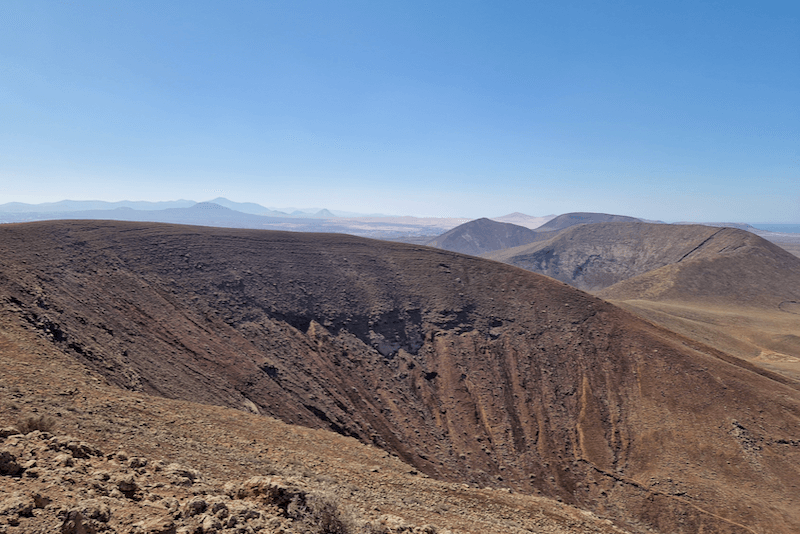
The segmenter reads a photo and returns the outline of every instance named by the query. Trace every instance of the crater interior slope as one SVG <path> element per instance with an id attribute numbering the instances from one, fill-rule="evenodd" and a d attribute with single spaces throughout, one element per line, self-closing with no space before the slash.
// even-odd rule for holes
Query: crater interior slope
<path id="1" fill-rule="evenodd" d="M 438 479 L 545 495 L 608 517 L 632 532 L 796 532 L 800 526 L 800 388 L 798 382 L 654 325 L 604 301 L 552 279 L 485 259 L 424 247 L 344 236 L 110 222 L 69 221 L 0 226 L 0 296 L 5 324 L 24 331 L 120 387 L 162 397 L 239 408 L 308 427 L 328 429 L 387 450 L 420 471 Z"/>

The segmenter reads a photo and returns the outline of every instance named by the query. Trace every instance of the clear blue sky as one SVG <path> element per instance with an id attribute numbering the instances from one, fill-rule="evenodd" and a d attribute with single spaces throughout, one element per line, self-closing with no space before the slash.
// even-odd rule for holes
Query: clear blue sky
<path id="1" fill-rule="evenodd" d="M 0 201 L 42 202 L 66 199 L 134 200 L 207 199 L 219 196 L 271 206 L 323 207 L 350 211 L 437 216 L 497 216 L 516 211 L 537 215 L 575 211 L 602 211 L 662 220 L 800 222 L 800 3 L 715 1 L 433 2 L 239 1 L 228 2 L 66 1 L 4 0 L 0 5 Z"/>

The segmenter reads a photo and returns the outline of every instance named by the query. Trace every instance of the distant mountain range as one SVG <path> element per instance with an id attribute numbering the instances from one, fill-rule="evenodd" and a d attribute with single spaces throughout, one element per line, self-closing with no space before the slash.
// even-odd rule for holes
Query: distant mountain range
<path id="1" fill-rule="evenodd" d="M 130 209 L 144 211 L 158 211 L 168 209 L 190 208 L 198 204 L 216 204 L 235 211 L 246 214 L 275 217 L 326 218 L 334 218 L 338 216 L 326 209 L 312 211 L 306 210 L 296 210 L 290 213 L 270 209 L 256 203 L 248 202 L 235 202 L 222 197 L 219 197 L 205 202 L 198 202 L 191 200 L 182 200 L 157 202 L 143 201 L 120 201 L 116 202 L 96 201 L 83 201 L 65 200 L 51 203 L 31 204 L 13 202 L 0 205 L 0 213 L 52 213 L 98 211 L 122 209 Z"/>
<path id="2" fill-rule="evenodd" d="M 93 201 L 64 201 L 40 204 L 9 203 L 0 205 L 0 223 L 13 223 L 49 220 L 110 220 L 140 222 L 155 222 L 203 226 L 281 230 L 306 232 L 343 233 L 381 239 L 420 239 L 426 241 L 463 223 L 465 219 L 445 218 L 381 217 L 372 216 L 352 217 L 352 213 L 322 209 L 310 212 L 296 210 L 290 213 L 273 210 L 255 203 L 239 203 L 220 197 L 207 202 L 184 200 L 164 202 L 128 201 L 115 202 Z"/>
<path id="3" fill-rule="evenodd" d="M 275 209 L 251 202 L 236 202 L 222 197 L 203 202 L 183 199 L 163 202 L 131 201 L 64 200 L 57 202 L 30 204 L 15 202 L 0 204 L 0 224 L 64 219 L 157 222 L 206 226 L 352 234 L 364 237 L 401 241 L 475 255 L 481 255 L 550 239 L 564 229 L 579 225 L 615 222 L 655 222 L 622 215 L 580 212 L 535 217 L 517 212 L 498 217 L 469 220 L 461 218 L 422 218 L 406 216 L 367 215 L 324 208 L 304 209 L 289 208 Z M 720 226 L 733 227 L 753 232 L 778 244 L 796 255 L 800 255 L 800 242 L 790 234 L 769 233 L 745 223 L 706 223 L 706 226 Z"/>
<path id="4" fill-rule="evenodd" d="M 153 202 L 145 201 L 121 201 L 117 202 L 95 201 L 83 201 L 65 200 L 57 202 L 34 204 L 12 202 L 0 205 L 0 213 L 53 213 L 98 210 L 112 210 L 120 208 L 125 208 L 137 210 L 160 210 L 172 208 L 186 208 L 196 205 L 195 201 L 181 199 L 174 201 Z"/>

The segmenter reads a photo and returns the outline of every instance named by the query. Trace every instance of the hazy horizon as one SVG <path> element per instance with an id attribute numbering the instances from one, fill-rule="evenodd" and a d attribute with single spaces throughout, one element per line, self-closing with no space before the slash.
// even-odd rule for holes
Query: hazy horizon
<path id="1" fill-rule="evenodd" d="M 245 1 L 224 5 L 203 1 L 190 4 L 12 1 L 0 5 L 0 45 L 5 69 L 0 80 L 0 202 L 44 203 L 64 200 L 151 201 L 224 198 L 268 206 L 314 206 L 354 213 L 473 218 L 522 212 L 534 216 L 572 212 L 612 213 L 663 221 L 800 223 L 800 102 L 796 90 L 800 83 L 800 6 L 782 3 L 666 4 L 657 6 L 626 1 L 609 5 L 582 1 L 549 5 L 461 2 L 385 4 Z"/>
<path id="2" fill-rule="evenodd" d="M 328 207 L 293 207 L 265 206 L 258 204 L 263 208 L 274 211 L 290 214 L 300 212 L 312 215 L 322 211 L 329 211 L 337 217 L 346 218 L 350 217 L 377 218 L 383 217 L 388 218 L 415 217 L 411 215 L 398 213 L 368 213 L 350 212 Z M 759 221 L 736 221 L 732 220 L 718 221 L 693 221 L 665 220 L 657 221 L 652 219 L 648 222 L 661 222 L 667 224 L 683 223 L 718 224 L 722 223 L 749 224 L 758 229 L 764 231 L 796 233 L 800 233 L 800 224 L 792 223 L 782 223 Z M 478 217 L 451 217 L 447 219 L 461 219 L 472 220 L 483 217 L 493 219 L 497 219 L 516 214 L 520 214 L 536 218 L 552 218 L 562 214 L 549 213 L 545 214 L 536 214 L 517 212 L 498 214 L 484 214 Z M 22 204 L 34 206 L 57 204 L 63 202 L 107 202 L 111 204 L 126 203 L 149 202 L 145 201 L 127 200 L 109 201 L 64 199 L 57 202 L 34 204 Z M 218 200 L 223 200 L 239 204 L 240 202 L 221 197 L 210 199 L 201 200 L 185 199 L 174 199 L 154 202 L 154 204 L 161 203 L 177 203 L 182 202 L 205 203 L 211 203 Z M 103 211 L 101 208 L 85 208 L 89 210 Z M 144 211 L 157 211 L 152 206 Z M 62 213 L 69 213 L 73 210 L 63 210 Z M 0 213 L 2 213 L 3 204 L 0 204 Z M 40 209 L 40 213 L 49 213 L 44 211 Z M 613 215 L 627 215 L 623 213 Z M 57 213 L 60 211 L 48 212 Z"/>

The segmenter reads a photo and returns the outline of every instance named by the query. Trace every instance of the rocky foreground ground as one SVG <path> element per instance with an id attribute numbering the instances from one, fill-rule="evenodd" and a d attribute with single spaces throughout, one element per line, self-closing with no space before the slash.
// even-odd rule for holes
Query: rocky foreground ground
<path id="1" fill-rule="evenodd" d="M 5 441 L 0 449 L 0 474 L 3 478 L 0 509 L 0 532 L 60 532 L 66 534 L 105 532 L 124 532 L 148 534 L 198 533 L 345 533 L 349 532 L 429 534 L 448 532 L 431 526 L 410 526 L 396 516 L 384 515 L 370 522 L 360 521 L 347 511 L 338 507 L 335 498 L 309 489 L 302 479 L 296 477 L 256 476 L 240 483 L 230 482 L 223 483 L 205 478 L 197 470 L 176 464 L 129 455 L 122 451 L 105 454 L 101 450 L 74 438 L 36 431 L 21 435 L 19 428 L 10 427 L 0 430 Z"/>

